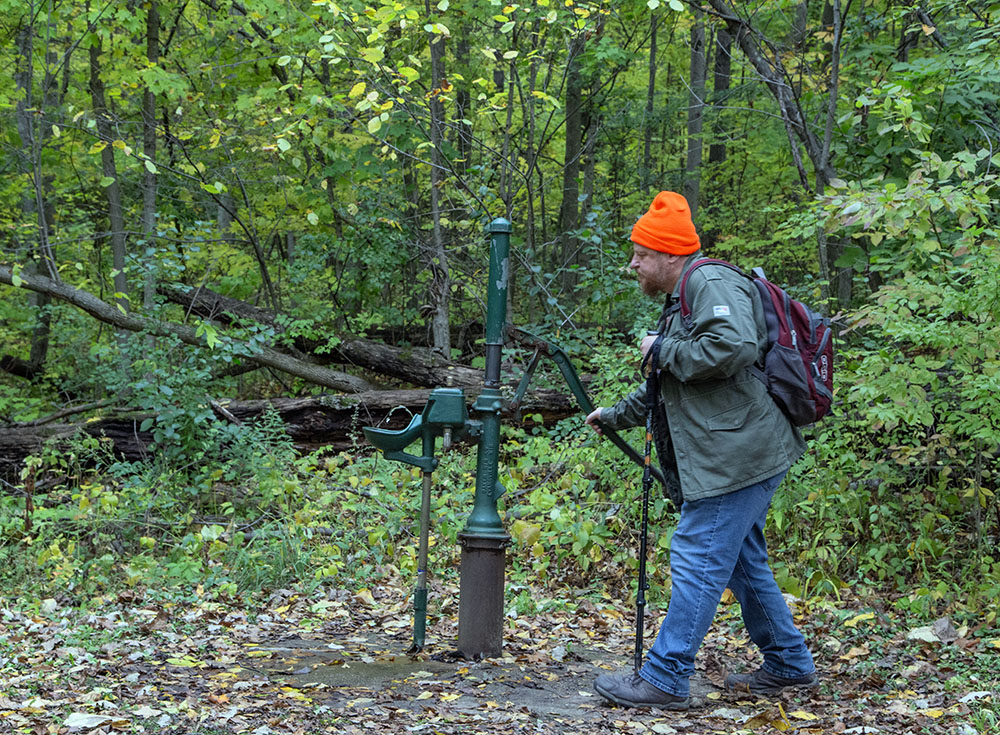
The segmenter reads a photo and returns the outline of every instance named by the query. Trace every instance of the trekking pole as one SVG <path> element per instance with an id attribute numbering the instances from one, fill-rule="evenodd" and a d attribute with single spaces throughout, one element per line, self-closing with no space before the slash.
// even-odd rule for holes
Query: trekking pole
<path id="1" fill-rule="evenodd" d="M 642 484 L 642 502 L 639 559 L 639 573 L 636 602 L 636 628 L 634 658 L 634 668 L 637 673 L 642 666 L 643 652 L 643 642 L 644 610 L 646 602 L 645 593 L 648 587 L 646 564 L 647 560 L 648 508 L 651 487 L 653 480 L 651 472 L 652 418 L 652 411 L 647 409 L 644 461 Z"/>
<path id="2" fill-rule="evenodd" d="M 651 488 L 653 483 L 651 460 L 652 451 L 654 414 L 659 386 L 656 373 L 657 365 L 657 354 L 660 342 L 659 337 L 648 350 L 643 362 L 643 367 L 648 368 L 646 402 L 646 430 L 643 463 L 641 523 L 639 557 L 639 573 L 636 602 L 636 628 L 634 658 L 634 669 L 637 674 L 642 665 L 643 653 L 643 637 L 645 598 L 645 591 L 649 589 L 646 566 L 647 560 L 648 508 Z"/>

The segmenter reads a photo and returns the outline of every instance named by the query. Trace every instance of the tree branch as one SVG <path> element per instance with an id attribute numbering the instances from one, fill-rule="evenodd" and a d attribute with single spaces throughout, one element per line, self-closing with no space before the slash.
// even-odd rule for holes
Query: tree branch
<path id="1" fill-rule="evenodd" d="M 127 313 L 87 292 L 42 276 L 21 274 L 17 278 L 18 285 L 33 291 L 50 295 L 75 306 L 100 321 L 129 331 L 149 333 L 158 336 L 173 336 L 190 345 L 201 347 L 207 346 L 205 338 L 197 334 L 196 330 L 188 326 L 155 320 Z M 306 362 L 269 348 L 255 348 L 245 345 L 246 351 L 240 356 L 252 362 L 302 378 L 308 382 L 344 392 L 360 392 L 371 388 L 370 384 L 361 378 Z M 0 265 L 0 283 L 15 286 L 14 276 L 10 268 Z"/>

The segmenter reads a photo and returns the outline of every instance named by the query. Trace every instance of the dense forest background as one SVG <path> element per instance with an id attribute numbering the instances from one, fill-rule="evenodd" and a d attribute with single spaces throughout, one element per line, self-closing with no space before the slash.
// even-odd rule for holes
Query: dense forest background
<path id="1" fill-rule="evenodd" d="M 839 334 L 835 415 L 807 431 L 812 445 L 775 500 L 769 533 L 782 588 L 799 597 L 878 594 L 921 616 L 966 610 L 994 619 L 1000 587 L 1000 505 L 996 497 L 1000 450 L 1000 205 L 1000 4 L 946 0 L 818 0 L 581 2 L 249 0 L 0 0 L 0 166 L 0 453 L 3 457 L 0 559 L 6 586 L 35 585 L 77 602 L 119 585 L 196 585 L 219 594 L 415 574 L 416 476 L 378 458 L 360 437 L 360 426 L 418 409 L 433 385 L 476 385 L 481 376 L 488 221 L 506 216 L 513 224 L 510 320 L 562 344 L 602 403 L 635 385 L 639 340 L 660 307 L 639 294 L 627 269 L 629 228 L 661 188 L 686 195 L 709 254 L 765 271 L 799 298 L 833 316 Z M 535 410 L 505 424 L 501 472 L 513 578 L 625 592 L 634 586 L 637 469 L 582 428 L 557 374 L 541 375 Z M 442 569 L 471 505 L 474 456 L 460 448 L 435 472 L 435 568 Z M 665 563 L 672 517 L 657 500 L 655 558 Z M 527 354 L 513 345 L 505 353 L 504 378 L 516 382 Z M 291 436 L 289 400 L 311 411 Z M 326 435 L 315 425 L 328 409 L 343 414 Z"/>

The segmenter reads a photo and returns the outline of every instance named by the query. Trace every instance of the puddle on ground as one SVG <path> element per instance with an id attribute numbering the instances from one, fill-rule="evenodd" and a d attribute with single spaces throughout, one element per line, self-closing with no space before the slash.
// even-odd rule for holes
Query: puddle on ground
<path id="1" fill-rule="evenodd" d="M 590 710 L 607 706 L 593 690 L 593 680 L 601 673 L 624 670 L 630 663 L 622 657 L 612 657 L 606 651 L 574 649 L 562 662 L 548 659 L 530 662 L 510 655 L 476 662 L 421 653 L 417 659 L 382 646 L 378 640 L 359 639 L 353 643 L 338 642 L 333 648 L 325 642 L 295 639 L 259 647 L 276 655 L 264 664 L 272 675 L 287 677 L 290 686 L 310 690 L 310 696 L 320 703 L 336 708 L 352 709 L 391 702 L 394 707 L 414 710 L 439 707 L 444 703 L 456 710 L 510 709 L 515 708 L 534 715 L 580 717 Z M 699 674 L 692 679 L 692 706 L 705 706 L 705 695 L 717 689 Z"/>

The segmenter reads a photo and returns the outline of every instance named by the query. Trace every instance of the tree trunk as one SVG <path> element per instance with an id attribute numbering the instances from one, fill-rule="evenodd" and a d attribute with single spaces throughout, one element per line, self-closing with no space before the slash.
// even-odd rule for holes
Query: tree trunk
<path id="1" fill-rule="evenodd" d="M 703 154 L 703 118 L 707 70 L 705 55 L 705 28 L 703 12 L 696 10 L 695 15 L 696 20 L 691 30 L 690 41 L 691 46 L 690 85 L 687 120 L 687 151 L 683 192 L 691 210 L 692 218 L 696 220 L 700 194 L 701 167 Z"/>
<path id="2" fill-rule="evenodd" d="M 450 341 L 449 314 L 451 291 L 451 280 L 441 220 L 441 196 L 444 184 L 443 133 L 445 121 L 443 104 L 441 100 L 442 86 L 445 82 L 444 63 L 444 36 L 431 31 L 430 44 L 431 72 L 431 92 L 429 100 L 431 149 L 431 180 L 430 197 L 432 221 L 431 245 L 428 260 L 433 276 L 430 288 L 432 312 L 432 346 L 446 358 L 450 357 Z M 429 0 L 425 0 L 425 8 L 429 19 L 431 13 Z"/>
<path id="3" fill-rule="evenodd" d="M 578 33 L 571 38 L 566 73 L 565 114 L 565 140 L 561 207 L 559 225 L 561 246 L 559 260 L 563 269 L 575 262 L 577 241 L 570 233 L 579 227 L 579 181 L 583 128 L 583 110 L 582 95 L 583 83 L 581 69 L 585 42 L 583 33 Z M 572 289 L 574 280 L 570 271 L 564 271 L 562 281 L 565 290 Z"/>
<path id="4" fill-rule="evenodd" d="M 20 93 L 15 110 L 16 127 L 21 140 L 22 170 L 29 175 L 32 186 L 23 194 L 21 208 L 25 222 L 36 222 L 37 237 L 18 244 L 17 250 L 22 251 L 28 259 L 27 270 L 32 274 L 40 272 L 50 277 L 58 277 L 50 241 L 49 223 L 51 219 L 46 191 L 49 178 L 42 174 L 41 151 L 49 132 L 37 128 L 33 110 L 36 104 L 34 94 L 34 41 L 35 27 L 33 21 L 23 28 L 17 38 L 18 56 L 14 71 L 14 83 Z M 51 326 L 50 298 L 44 294 L 32 294 L 31 302 L 35 323 L 32 334 L 28 361 L 12 356 L 3 356 L 0 361 L 8 372 L 32 380 L 41 376 L 48 352 Z M 55 85 L 46 64 L 45 89 L 54 89 Z M 51 101 L 45 97 L 42 101 L 42 108 L 47 111 Z M 30 18 L 34 19 L 33 2 L 29 7 Z"/>
<path id="5" fill-rule="evenodd" d="M 808 25 L 808 0 L 802 0 L 796 6 L 789 41 L 790 44 L 798 49 L 802 49 L 808 37 L 807 33 Z"/>
<path id="6" fill-rule="evenodd" d="M 473 135 L 469 120 L 472 114 L 471 89 L 471 79 L 466 77 L 458 83 L 456 93 L 455 117 L 457 121 L 457 137 L 456 144 L 461 161 L 461 169 L 468 170 L 472 165 Z M 456 44 L 455 60 L 464 77 L 468 72 L 470 47 L 469 36 L 471 30 L 467 25 L 463 25 L 460 30 Z"/>
<path id="7" fill-rule="evenodd" d="M 127 311 L 131 309 L 128 294 L 128 285 L 126 273 L 126 243 L 124 217 L 122 208 L 121 187 L 116 169 L 113 143 L 118 139 L 112 126 L 105 99 L 105 90 L 101 74 L 101 43 L 98 37 L 91 41 L 89 54 L 90 62 L 90 90 L 99 138 L 106 144 L 101 151 L 102 171 L 106 183 L 105 190 L 108 206 L 113 266 L 113 281 L 115 293 L 115 300 L 119 307 Z"/>
<path id="8" fill-rule="evenodd" d="M 527 163 L 525 174 L 525 196 L 527 207 L 527 219 L 525 230 L 525 253 L 537 258 L 537 239 L 535 227 L 535 187 L 533 183 L 537 167 L 538 154 L 535 145 L 537 100 L 535 93 L 540 60 L 537 51 L 539 39 L 540 20 L 536 17 L 532 25 L 530 47 L 530 56 L 527 94 L 524 101 L 526 108 L 524 116 L 527 121 L 527 135 L 525 145 L 525 159 Z M 539 178 L 542 173 L 538 170 Z M 530 319 L 530 310 L 527 317 Z"/>
<path id="9" fill-rule="evenodd" d="M 833 130 L 836 118 L 839 88 L 840 55 L 843 30 L 843 18 L 840 0 L 833 0 L 831 4 L 824 7 L 824 31 L 828 26 L 832 34 L 832 42 L 828 48 L 830 54 L 828 99 L 821 155 L 821 160 L 828 166 L 831 152 Z M 835 264 L 844 250 L 842 242 L 828 240 L 824 228 L 820 227 L 817 233 L 818 254 L 821 268 L 821 287 L 825 300 L 835 296 L 839 308 L 849 307 L 852 293 L 853 267 L 840 267 Z M 817 191 L 821 191 L 826 183 L 817 175 Z M 828 283 L 833 287 L 832 291 L 825 285 Z"/>
<path id="10" fill-rule="evenodd" d="M 723 195 L 731 193 L 732 183 L 731 177 L 723 166 L 727 157 L 727 148 L 725 137 L 728 133 L 722 121 L 722 109 L 727 103 L 729 94 L 732 62 L 732 37 L 726 28 L 720 27 L 717 32 L 714 47 L 711 138 L 708 155 L 708 169 L 711 183 L 707 195 L 707 201 L 703 208 L 710 216 L 702 218 L 707 224 L 702 228 L 703 236 L 703 246 L 711 248 L 718 238 L 718 221 L 714 215 L 718 213 Z"/>
<path id="11" fill-rule="evenodd" d="M 146 166 L 143 173 L 142 231 L 145 251 L 141 257 L 146 266 L 143 284 L 143 308 L 147 312 L 153 308 L 155 295 L 155 281 L 154 268 L 156 264 L 154 241 L 156 218 L 157 175 L 155 171 L 156 151 L 156 97 L 150 88 L 146 87 L 143 93 L 142 118 L 143 132 L 143 151 L 146 159 L 153 167 Z M 147 12 L 147 61 L 152 67 L 159 63 L 159 32 L 160 20 L 157 0 L 150 0 Z"/>
<path id="12" fill-rule="evenodd" d="M 722 106 L 727 102 L 730 86 L 732 55 L 732 37 L 726 28 L 720 28 L 716 36 L 714 64 L 713 69 L 713 106 Z M 709 164 L 718 165 L 725 162 L 727 154 L 727 147 L 722 137 L 723 133 L 722 125 L 718 122 L 720 115 L 717 110 L 715 116 L 716 124 L 713 133 L 713 141 L 709 148 Z"/>
<path id="13" fill-rule="evenodd" d="M 644 128 L 643 159 L 641 169 L 643 191 L 648 195 L 653 179 L 652 140 L 654 127 L 653 122 L 656 82 L 657 31 L 658 17 L 655 13 L 651 13 L 650 28 L 650 42 L 648 62 L 648 72 L 647 95 L 645 110 Z"/>

